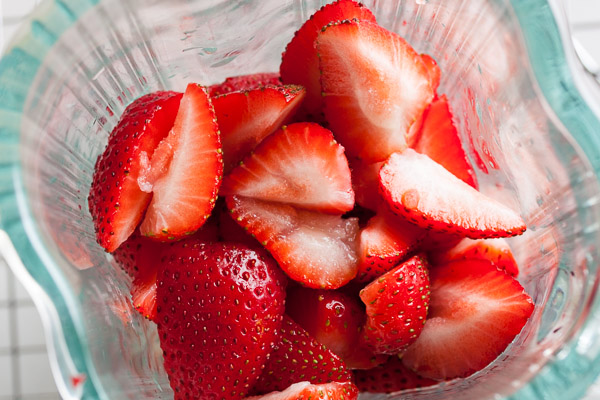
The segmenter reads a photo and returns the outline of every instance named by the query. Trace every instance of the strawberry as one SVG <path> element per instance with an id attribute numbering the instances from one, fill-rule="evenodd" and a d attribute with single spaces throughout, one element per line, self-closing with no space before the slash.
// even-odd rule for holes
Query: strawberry
<path id="1" fill-rule="evenodd" d="M 235 169 L 225 178 L 221 190 L 221 195 L 238 195 L 268 201 L 291 204 L 298 207 L 330 213 L 341 214 L 354 208 L 354 194 L 351 184 L 351 176 L 344 150 L 334 139 L 330 131 L 314 123 L 295 123 L 281 129 L 267 138 Z"/>
<path id="2" fill-rule="evenodd" d="M 392 211 L 419 226 L 439 232 L 451 232 L 475 239 L 480 238 L 503 237 L 522 234 L 526 229 L 525 224 L 519 215 L 509 208 L 479 192 L 453 175 L 426 155 L 419 154 L 408 148 L 404 153 L 394 153 L 380 170 L 380 190 Z"/>
<path id="3" fill-rule="evenodd" d="M 252 74 L 244 75 L 226 78 L 222 83 L 215 84 L 208 87 L 208 92 L 211 97 L 222 95 L 233 92 L 251 90 L 270 85 L 280 85 L 281 83 L 278 73 L 256 73 Z"/>
<path id="4" fill-rule="evenodd" d="M 474 240 L 465 238 L 454 247 L 445 252 L 432 252 L 430 259 L 433 264 L 444 264 L 454 260 L 479 259 L 487 260 L 499 269 L 504 271 L 510 275 L 516 277 L 519 273 L 518 265 L 511 251 L 509 244 L 503 238 Z"/>
<path id="5" fill-rule="evenodd" d="M 273 256 L 289 277 L 311 288 L 334 289 L 341 287 L 354 278 L 357 272 L 356 239 L 358 231 L 358 222 L 356 218 L 343 219 L 339 217 L 310 211 L 300 210 L 287 205 L 266 202 L 240 196 L 231 196 L 225 199 L 235 221 L 253 235 Z"/>
<path id="6" fill-rule="evenodd" d="M 272 392 L 265 395 L 248 397 L 246 400 L 356 400 L 358 397 L 358 389 L 353 383 L 349 382 L 340 383 L 335 382 L 324 384 L 314 385 L 306 381 L 293 384 L 283 391 L 279 392 Z"/>
<path id="7" fill-rule="evenodd" d="M 98 243 L 108 252 L 113 252 L 129 237 L 139 223 L 147 206 L 151 199 L 150 195 L 141 191 L 137 182 L 140 166 L 140 154 L 144 152 L 151 155 L 161 140 L 167 136 L 175 120 L 182 94 L 171 92 L 157 92 L 140 97 L 126 108 L 119 122 L 111 133 L 104 153 L 97 159 L 88 201 L 90 211 L 94 224 Z"/>
<path id="8" fill-rule="evenodd" d="M 250 233 L 233 220 L 232 216 L 228 209 L 224 205 L 219 210 L 218 221 L 219 219 L 219 235 L 222 241 L 227 242 L 244 244 L 252 248 L 255 247 L 261 247 L 260 243 L 256 239 L 252 237 Z"/>
<path id="9" fill-rule="evenodd" d="M 369 282 L 387 272 L 409 256 L 417 247 L 419 243 L 426 235 L 426 231 L 388 212 L 381 211 L 370 220 L 365 228 L 361 229 L 359 236 L 359 263 L 357 280 L 361 282 Z"/>
<path id="10" fill-rule="evenodd" d="M 374 356 L 372 352 L 360 344 L 360 334 L 366 318 L 365 311 L 358 299 L 342 292 L 327 290 L 316 290 L 299 287 L 289 288 L 286 299 L 286 313 L 320 343 L 324 345 L 343 360 L 348 369 L 368 369 L 385 362 L 386 356 Z"/>
<path id="11" fill-rule="evenodd" d="M 371 163 L 371 164 L 362 162 L 359 160 L 354 159 L 350 161 L 352 177 L 352 184 L 355 195 L 355 199 L 356 203 L 365 208 L 375 211 L 379 210 L 383 200 L 378 191 L 379 185 L 379 171 L 384 162 Z"/>
<path id="12" fill-rule="evenodd" d="M 226 174 L 239 163 L 260 142 L 292 117 L 304 98 L 305 91 L 302 87 L 294 85 L 286 86 L 268 86 L 241 92 L 232 92 L 212 99 L 221 135 L 223 150 L 224 170 Z"/>
<path id="13" fill-rule="evenodd" d="M 420 135 L 417 142 L 414 147 L 417 152 L 425 154 L 448 170 L 464 182 L 477 189 L 478 186 L 474 170 L 467 157 L 461 143 L 460 137 L 452 119 L 452 114 L 446 96 L 443 95 L 434 101 L 430 106 L 424 117 Z"/>
<path id="14" fill-rule="evenodd" d="M 367 162 L 385 161 L 392 152 L 401 151 L 407 147 L 407 134 L 411 125 L 420 118 L 434 97 L 427 68 L 419 55 L 398 35 L 370 22 L 365 21 L 347 20 L 331 24 L 319 34 L 317 42 L 325 116 L 338 141 L 345 147 L 348 155 L 363 159 Z"/>
<path id="15" fill-rule="evenodd" d="M 534 309 L 534 304 L 518 282 L 510 276 L 499 270 L 489 261 L 481 260 L 460 260 L 437 266 L 430 270 L 431 288 L 431 296 L 428 320 L 420 336 L 404 353 L 403 361 L 406 366 L 424 377 L 439 380 L 444 380 L 467 376 L 483 368 L 498 357 L 521 331 Z"/>
<path id="16" fill-rule="evenodd" d="M 436 61 L 430 55 L 426 54 L 421 54 L 420 56 L 424 63 L 428 71 L 432 87 L 433 92 L 436 93 L 440 83 L 441 77 L 441 71 Z"/>
<path id="17" fill-rule="evenodd" d="M 158 301 L 156 321 L 166 370 L 176 399 L 201 398 L 240 399 L 245 397 L 260 375 L 276 338 L 276 333 L 281 327 L 285 295 L 285 278 L 275 263 L 266 253 L 255 251 L 243 246 L 220 244 L 207 244 L 197 241 L 185 241 L 172 244 L 171 251 L 164 253 L 165 261 L 159 270 L 157 295 Z"/>
<path id="18" fill-rule="evenodd" d="M 431 386 L 437 384 L 437 381 L 422 377 L 406 367 L 398 357 L 390 357 L 389 362 L 370 370 L 363 370 L 353 371 L 355 382 L 360 392 L 379 393 L 392 393 L 404 390 Z"/>
<path id="19" fill-rule="evenodd" d="M 338 356 L 333 353 L 313 338 L 299 325 L 287 316 L 285 316 L 278 334 L 278 341 L 275 343 L 269 359 L 253 390 L 253 393 L 262 394 L 284 389 L 295 383 L 307 381 L 313 384 L 319 384 L 331 382 L 348 382 L 352 380 L 352 375 Z"/>
<path id="20" fill-rule="evenodd" d="M 282 56 L 280 71 L 283 83 L 303 85 L 307 91 L 307 95 L 302 107 L 306 113 L 315 118 L 322 113 L 321 87 L 319 79 L 319 63 L 315 45 L 316 38 L 322 28 L 332 22 L 347 19 L 356 18 L 375 22 L 375 18 L 371 12 L 361 4 L 350 0 L 340 0 L 324 6 L 312 15 L 295 34 Z"/>
<path id="21" fill-rule="evenodd" d="M 150 160 L 150 172 L 145 175 L 155 177 L 154 181 L 148 183 L 146 190 L 151 187 L 153 195 L 140 228 L 141 234 L 161 240 L 169 240 L 181 238 L 192 233 L 201 227 L 210 215 L 215 203 L 223 168 L 220 139 L 213 109 L 205 89 L 195 84 L 189 84 L 182 100 L 173 128 L 167 138 L 160 144 Z"/>
<path id="22" fill-rule="evenodd" d="M 360 293 L 360 298 L 366 306 L 367 319 L 364 331 L 364 342 L 377 353 L 388 354 L 398 354 L 417 339 L 425 324 L 430 296 L 428 269 L 428 262 L 420 256 L 414 256 L 369 284 Z"/>

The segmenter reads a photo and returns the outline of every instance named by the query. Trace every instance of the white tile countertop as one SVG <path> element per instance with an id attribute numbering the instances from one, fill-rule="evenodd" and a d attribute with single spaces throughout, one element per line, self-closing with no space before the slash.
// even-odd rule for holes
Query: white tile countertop
<path id="1" fill-rule="evenodd" d="M 3 261 L 0 259 L 0 400 L 31 400 L 60 399 L 50 371 L 41 321 L 33 304 L 25 290 L 17 281 Z M 600 0 L 567 0 L 574 36 L 600 67 Z M 0 0 L 0 50 L 15 31 L 22 20 L 41 0 Z M 600 400 L 600 385 L 591 388 L 585 400 Z"/>

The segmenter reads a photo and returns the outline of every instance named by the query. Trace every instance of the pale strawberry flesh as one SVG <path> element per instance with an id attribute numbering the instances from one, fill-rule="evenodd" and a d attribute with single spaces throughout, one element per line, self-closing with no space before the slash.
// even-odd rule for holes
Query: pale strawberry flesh
<path id="1" fill-rule="evenodd" d="M 341 21 L 329 26 L 320 33 L 317 40 L 325 116 L 338 141 L 344 146 L 349 156 L 360 158 L 368 162 L 384 161 L 394 152 L 401 151 L 407 147 L 406 137 L 410 128 L 421 116 L 434 97 L 428 72 L 421 58 L 401 37 L 373 23 L 364 21 Z"/>
<path id="2" fill-rule="evenodd" d="M 255 237 L 273 256 L 289 277 L 311 288 L 321 288 L 334 289 L 343 286 L 356 276 L 357 267 L 356 243 L 358 231 L 358 222 L 356 218 L 344 219 L 338 216 L 297 209 L 293 207 L 239 196 L 231 196 L 226 199 L 227 205 L 232 214 L 233 219 Z"/>
<path id="3" fill-rule="evenodd" d="M 433 267 L 430 271 L 431 287 L 431 296 L 428 320 L 418 339 L 403 354 L 403 363 L 424 377 L 439 380 L 446 380 L 467 376 L 483 368 L 499 356 L 521 331 L 527 322 L 534 308 L 534 304 L 518 282 L 486 260 L 463 260 Z"/>
<path id="4" fill-rule="evenodd" d="M 484 195 L 459 179 L 425 155 L 419 154 L 410 148 L 402 153 L 394 153 L 380 170 L 380 190 L 392 211 L 420 227 L 443 233 L 450 232 L 475 239 L 513 236 L 522 234 L 526 228 L 524 221 L 516 212 L 495 200 Z"/>

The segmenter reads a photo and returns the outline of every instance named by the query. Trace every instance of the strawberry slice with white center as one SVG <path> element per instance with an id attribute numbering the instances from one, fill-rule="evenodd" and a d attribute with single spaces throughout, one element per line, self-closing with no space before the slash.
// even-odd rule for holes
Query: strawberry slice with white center
<path id="1" fill-rule="evenodd" d="M 246 91 L 229 93 L 212 99 L 220 131 L 223 149 L 224 171 L 226 174 L 241 161 L 259 143 L 283 124 L 288 122 L 295 113 L 305 95 L 305 90 L 301 86 L 293 85 L 285 86 L 268 86 Z"/>
<path id="2" fill-rule="evenodd" d="M 507 241 L 502 238 L 473 240 L 465 238 L 454 247 L 445 252 L 431 252 L 430 259 L 433 264 L 444 264 L 454 260 L 475 259 L 479 259 L 488 260 L 499 269 L 504 271 L 510 275 L 516 277 L 519 273 L 518 266 Z"/>
<path id="3" fill-rule="evenodd" d="M 368 21 L 345 20 L 330 25 L 319 34 L 317 42 L 321 74 L 325 116 L 337 139 L 346 149 L 348 155 L 372 162 L 383 161 L 392 153 L 406 148 L 409 129 L 421 116 L 434 97 L 428 71 L 420 56 L 398 35 Z"/>
<path id="4" fill-rule="evenodd" d="M 446 96 L 442 95 L 441 97 L 432 103 L 424 117 L 420 135 L 417 142 L 413 148 L 420 153 L 425 154 L 448 170 L 464 182 L 477 189 L 478 187 L 475 172 L 464 150 L 457 130 L 453 123 L 451 111 Z"/>
<path id="5" fill-rule="evenodd" d="M 337 383 L 339 382 L 333 382 L 325 384 L 311 384 L 306 381 L 291 384 L 287 389 L 280 392 L 277 391 L 266 394 L 266 395 L 247 397 L 246 400 L 331 400 L 356 400 L 359 393 L 357 387 L 351 382 Z"/>
<path id="6" fill-rule="evenodd" d="M 361 4 L 351 0 L 340 0 L 324 6 L 311 16 L 295 34 L 283 53 L 280 69 L 282 81 L 287 84 L 298 84 L 304 86 L 307 90 L 307 96 L 302 107 L 311 117 L 319 117 L 322 112 L 322 104 L 321 87 L 319 79 L 319 63 L 315 45 L 315 41 L 320 30 L 329 23 L 341 20 L 356 18 L 375 22 L 375 17 L 368 9 Z"/>
<path id="7" fill-rule="evenodd" d="M 524 221 L 517 213 L 495 200 L 486 196 L 459 179 L 427 156 L 417 153 L 410 148 L 402 153 L 394 153 L 380 170 L 380 191 L 393 212 L 406 218 L 418 226 L 435 231 L 457 233 L 474 239 L 481 238 L 504 237 L 522 234 L 526 228 Z"/>
<path id="8" fill-rule="evenodd" d="M 360 282 L 370 282 L 393 268 L 415 251 L 420 241 L 424 239 L 426 231 L 388 212 L 381 211 L 377 215 L 370 219 L 366 227 L 361 230 L 359 237 L 359 270 L 356 279 Z"/>
<path id="9" fill-rule="evenodd" d="M 225 196 L 233 194 L 268 201 L 290 204 L 298 207 L 330 213 L 341 214 L 354 208 L 354 193 L 352 189 L 350 169 L 342 147 L 335 141 L 331 132 L 315 123 L 296 123 L 283 128 L 265 139 L 244 162 L 225 177 L 220 194 Z"/>
<path id="10" fill-rule="evenodd" d="M 289 277 L 311 288 L 335 289 L 344 285 L 356 276 L 357 268 L 356 243 L 358 231 L 358 218 L 344 219 L 338 216 L 297 209 L 287 205 L 266 202 L 240 196 L 231 196 L 225 199 L 235 221 L 253 235 L 273 256 Z"/>
<path id="11" fill-rule="evenodd" d="M 498 269 L 488 261 L 480 260 L 457 261 L 430 268 L 431 294 L 427 322 L 419 337 L 403 354 L 403 363 L 422 376 L 438 380 L 446 380 L 467 376 L 483 368 L 499 356 L 521 331 L 534 309 L 534 304 L 518 281 Z"/>
<path id="12" fill-rule="evenodd" d="M 174 125 L 165 142 L 160 144 L 150 160 L 150 168 L 158 172 L 147 174 L 154 177 L 155 181 L 148 183 L 153 193 L 152 199 L 140 228 L 141 234 L 161 240 L 169 240 L 181 238 L 192 233 L 201 227 L 210 215 L 213 208 L 221 181 L 223 165 L 220 138 L 213 108 L 205 89 L 197 84 L 189 84 L 184 94 Z"/>
<path id="13" fill-rule="evenodd" d="M 209 86 L 208 88 L 208 92 L 211 97 L 217 96 L 237 91 L 243 91 L 255 89 L 269 85 L 280 85 L 281 81 L 278 73 L 268 72 L 263 73 L 259 73 L 236 76 L 226 78 L 223 82 Z"/>

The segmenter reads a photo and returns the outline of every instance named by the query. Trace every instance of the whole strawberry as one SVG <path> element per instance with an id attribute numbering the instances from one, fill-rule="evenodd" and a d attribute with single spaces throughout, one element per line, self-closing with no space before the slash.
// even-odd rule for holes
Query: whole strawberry
<path id="1" fill-rule="evenodd" d="M 265 253 L 252 250 L 244 246 L 184 241 L 174 244 L 168 253 L 159 273 L 157 293 L 158 304 L 156 320 L 167 372 L 176 399 L 240 399 L 245 397 L 261 373 L 272 347 L 284 313 L 285 279 L 275 262 Z"/>

